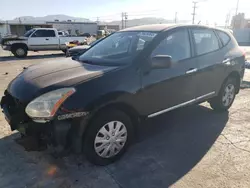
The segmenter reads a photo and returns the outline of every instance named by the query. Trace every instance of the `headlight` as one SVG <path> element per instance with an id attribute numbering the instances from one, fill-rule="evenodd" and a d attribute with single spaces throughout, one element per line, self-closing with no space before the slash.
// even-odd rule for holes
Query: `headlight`
<path id="1" fill-rule="evenodd" d="M 65 100 L 75 92 L 75 89 L 73 88 L 61 88 L 63 89 L 58 89 L 44 94 L 38 97 L 29 103 L 26 108 L 25 111 L 28 115 L 30 117 L 34 119 L 49 119 L 53 117 L 57 111 L 58 109 Z"/>

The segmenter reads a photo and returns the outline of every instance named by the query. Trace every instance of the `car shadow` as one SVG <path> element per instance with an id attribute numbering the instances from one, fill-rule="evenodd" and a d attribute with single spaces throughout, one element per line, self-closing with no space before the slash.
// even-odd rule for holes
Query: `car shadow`
<path id="1" fill-rule="evenodd" d="M 51 54 L 35 55 L 28 55 L 27 57 L 23 58 L 17 58 L 14 56 L 4 56 L 0 57 L 0 62 L 11 61 L 26 60 L 44 59 L 50 58 L 63 57 L 66 55 L 63 53 L 59 53 L 57 54 Z"/>
<path id="2" fill-rule="evenodd" d="M 216 113 L 209 108 L 199 105 L 192 106 L 170 112 L 142 123 L 135 144 L 130 148 L 122 159 L 106 167 L 97 167 L 87 162 L 82 156 L 72 155 L 57 159 L 53 157 L 48 152 L 26 152 L 21 147 L 14 143 L 15 134 L 4 138 L 0 139 L 0 187 L 16 187 L 11 184 L 19 182 L 18 187 L 26 186 L 29 187 L 41 186 L 52 187 L 76 187 L 111 187 L 136 188 L 140 187 L 147 188 L 154 188 L 168 187 L 177 181 L 191 170 L 204 156 L 212 146 L 225 127 L 228 120 L 228 113 Z"/>

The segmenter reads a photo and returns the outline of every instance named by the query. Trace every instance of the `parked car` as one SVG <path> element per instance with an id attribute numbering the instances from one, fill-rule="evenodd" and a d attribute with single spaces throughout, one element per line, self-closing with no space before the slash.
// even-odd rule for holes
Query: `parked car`
<path id="1" fill-rule="evenodd" d="M 57 30 L 53 28 L 34 28 L 36 29 L 32 29 L 25 33 L 26 34 L 22 37 L 7 37 L 2 39 L 1 44 L 1 45 L 4 50 L 8 50 L 12 52 L 16 57 L 21 58 L 26 57 L 29 50 L 30 51 L 41 51 L 50 50 L 48 51 L 55 50 L 61 50 L 65 53 L 67 48 L 65 43 L 68 42 L 76 40 L 80 42 L 82 42 L 86 41 L 86 37 L 78 36 L 74 37 L 64 36 L 60 37 Z"/>
<path id="2" fill-rule="evenodd" d="M 81 55 L 88 49 L 92 46 L 99 42 L 99 41 L 103 39 L 101 38 L 102 39 L 98 39 L 92 42 L 88 45 L 81 45 L 70 48 L 68 48 L 66 53 L 66 57 L 70 57 L 72 56 L 77 57 Z"/>
<path id="3" fill-rule="evenodd" d="M 189 105 L 208 101 L 213 109 L 220 111 L 225 111 L 229 109 L 240 89 L 240 84 L 244 74 L 244 67 L 245 57 L 231 33 L 223 30 L 197 25 L 188 25 L 184 26 L 159 24 L 159 25 L 140 26 L 126 29 L 112 34 L 92 47 L 84 53 L 75 61 L 69 58 L 33 65 L 27 68 L 13 80 L 9 84 L 0 103 L 6 118 L 12 130 L 19 130 L 22 134 L 22 138 L 34 138 L 39 144 L 52 143 L 78 153 L 84 152 L 88 160 L 97 165 L 107 165 L 119 159 L 128 148 L 136 134 L 144 126 L 137 126 L 147 118 L 152 118 L 175 109 Z"/>

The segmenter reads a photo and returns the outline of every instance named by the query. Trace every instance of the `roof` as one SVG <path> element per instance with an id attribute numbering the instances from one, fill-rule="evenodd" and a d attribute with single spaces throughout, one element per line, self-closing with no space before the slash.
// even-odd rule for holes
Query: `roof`
<path id="1" fill-rule="evenodd" d="M 132 27 L 121 30 L 122 31 L 161 31 L 167 29 L 171 27 L 176 26 L 176 24 L 153 24 L 149 25 L 144 25 Z"/>
<path id="2" fill-rule="evenodd" d="M 171 28 L 182 27 L 192 27 L 209 28 L 213 28 L 215 27 L 211 27 L 204 25 L 199 25 L 183 24 L 154 24 L 150 25 L 144 25 L 132 27 L 121 30 L 122 31 L 156 31 L 154 32 L 166 30 Z"/>

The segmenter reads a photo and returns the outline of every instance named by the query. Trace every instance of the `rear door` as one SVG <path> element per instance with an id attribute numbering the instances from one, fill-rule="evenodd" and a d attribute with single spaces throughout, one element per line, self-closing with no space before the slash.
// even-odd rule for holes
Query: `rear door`
<path id="1" fill-rule="evenodd" d="M 142 84 L 143 88 L 141 92 L 138 96 L 138 101 L 141 101 L 141 112 L 148 115 L 151 117 L 155 116 L 159 114 L 190 103 L 194 102 L 195 94 L 195 81 L 193 78 L 196 73 L 196 69 L 197 65 L 195 60 L 192 57 L 192 52 L 190 44 L 190 40 L 187 28 L 179 28 L 168 32 L 165 38 L 163 38 L 159 45 L 154 49 L 150 57 L 152 58 L 157 55 L 168 55 L 172 57 L 173 61 L 172 66 L 167 69 L 153 69 L 148 73 L 144 74 L 142 77 Z"/>
<path id="2" fill-rule="evenodd" d="M 218 37 L 213 29 L 197 27 L 198 28 L 192 28 L 191 31 L 193 44 L 195 51 L 195 59 L 198 65 L 197 73 L 196 76 L 198 81 L 196 87 L 196 98 L 202 100 L 210 97 L 214 95 L 218 92 L 218 88 L 220 88 L 221 82 L 224 77 L 224 67 L 223 62 L 226 61 L 225 56 L 227 49 L 222 47 L 222 45 Z"/>
<path id="3" fill-rule="evenodd" d="M 28 44 L 30 49 L 33 50 L 55 50 L 59 48 L 59 41 L 58 36 L 57 38 L 54 30 L 43 29 L 39 29 L 32 34 L 28 40 Z"/>

